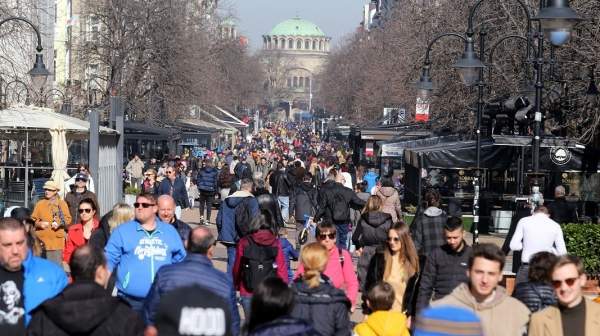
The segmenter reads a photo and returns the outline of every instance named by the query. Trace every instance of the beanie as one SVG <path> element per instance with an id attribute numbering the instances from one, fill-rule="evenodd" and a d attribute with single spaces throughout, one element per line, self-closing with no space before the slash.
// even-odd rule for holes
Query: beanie
<path id="1" fill-rule="evenodd" d="M 420 314 L 416 320 L 415 331 L 414 336 L 482 336 L 483 333 L 479 317 L 473 312 L 467 309 L 449 306 L 440 306 L 427 309 Z"/>

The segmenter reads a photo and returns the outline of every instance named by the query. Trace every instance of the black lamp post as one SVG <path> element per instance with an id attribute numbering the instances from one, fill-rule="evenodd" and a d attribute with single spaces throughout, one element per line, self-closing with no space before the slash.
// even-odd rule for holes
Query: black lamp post
<path id="1" fill-rule="evenodd" d="M 47 79 L 50 74 L 45 65 L 43 61 L 43 55 L 42 53 L 43 49 L 41 41 L 41 36 L 38 29 L 32 22 L 27 19 L 19 17 L 9 17 L 0 21 L 0 26 L 7 22 L 12 21 L 19 21 L 27 23 L 35 32 L 37 37 L 37 46 L 36 48 L 37 52 L 35 62 L 32 69 L 28 73 L 30 76 L 33 87 L 36 92 L 40 92 L 45 84 Z"/>
<path id="2" fill-rule="evenodd" d="M 592 97 L 596 97 L 600 95 L 600 92 L 595 82 L 595 73 L 594 75 L 595 69 L 595 65 L 591 65 L 589 71 L 589 80 L 590 80 L 588 88 L 586 92 L 586 95 Z"/>

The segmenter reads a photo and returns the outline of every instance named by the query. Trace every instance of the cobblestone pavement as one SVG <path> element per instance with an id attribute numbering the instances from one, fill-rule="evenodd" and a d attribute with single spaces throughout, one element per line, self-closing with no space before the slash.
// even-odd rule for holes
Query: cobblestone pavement
<path id="1" fill-rule="evenodd" d="M 215 255 L 213 259 L 213 263 L 217 269 L 224 271 L 226 270 L 227 260 L 226 248 L 222 244 L 217 244 Z M 190 210 L 184 210 L 182 213 L 182 220 L 194 227 L 200 224 L 200 216 L 198 208 L 194 208 Z M 480 235 L 480 243 L 493 243 L 502 246 L 504 239 L 503 237 L 491 235 Z M 363 315 L 360 306 L 360 298 L 357 304 L 358 306 L 353 313 L 351 318 L 353 322 L 361 322 L 363 319 Z M 217 231 L 215 223 L 217 214 L 217 210 L 213 209 L 209 226 L 213 231 L 216 236 Z M 288 226 L 288 238 L 293 244 L 296 236 L 295 226 Z M 509 255 L 506 262 L 505 270 L 510 270 L 512 266 L 512 256 Z M 470 233 L 466 233 L 466 241 L 470 244 L 472 241 L 472 237 Z M 291 268 L 296 269 L 296 263 L 294 261 Z M 243 313 L 240 306 L 240 315 L 243 316 Z M 356 259 L 352 258 L 355 265 L 356 265 Z"/>

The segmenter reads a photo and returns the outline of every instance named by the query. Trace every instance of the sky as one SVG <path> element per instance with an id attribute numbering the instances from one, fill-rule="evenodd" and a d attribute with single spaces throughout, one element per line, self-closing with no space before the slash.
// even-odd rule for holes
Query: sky
<path id="1" fill-rule="evenodd" d="M 332 45 L 336 46 L 347 36 L 356 30 L 362 20 L 362 7 L 369 0 L 220 0 L 220 6 L 226 11 L 230 11 L 237 20 L 239 33 L 249 38 L 252 49 L 257 50 L 262 48 L 262 35 L 270 32 L 273 27 L 280 22 L 294 17 L 297 15 L 316 24 L 329 36 L 333 38 Z"/>

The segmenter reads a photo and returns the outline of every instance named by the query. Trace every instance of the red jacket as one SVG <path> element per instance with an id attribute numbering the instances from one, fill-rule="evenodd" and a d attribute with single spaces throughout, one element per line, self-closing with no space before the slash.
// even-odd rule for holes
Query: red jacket
<path id="1" fill-rule="evenodd" d="M 68 264 L 70 261 L 72 253 L 79 247 L 87 244 L 87 240 L 84 238 L 83 231 L 83 227 L 82 223 L 78 223 L 69 227 L 65 247 L 63 251 L 63 261 Z M 98 229 L 99 225 L 99 222 L 97 218 L 94 218 L 92 232 Z"/>
<path id="2" fill-rule="evenodd" d="M 277 276 L 287 283 L 288 279 L 287 269 L 284 255 L 280 241 L 270 230 L 260 230 L 250 235 L 256 244 L 265 246 L 276 247 L 278 251 L 275 262 L 277 266 Z M 242 280 L 241 267 L 241 260 L 243 256 L 245 248 L 249 245 L 248 236 L 241 238 L 237 245 L 236 256 L 233 271 L 234 282 L 235 286 L 240 292 L 240 296 L 248 296 L 252 294 L 245 288 Z"/>

